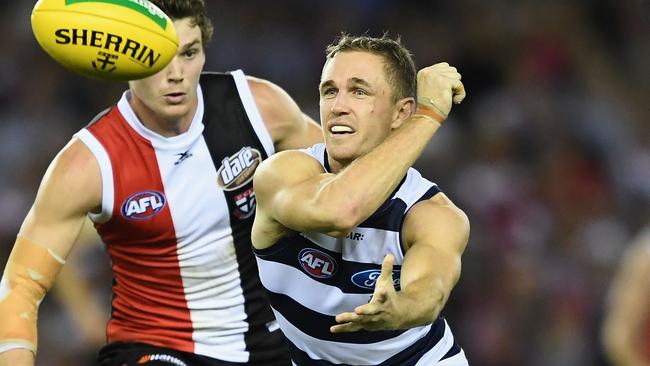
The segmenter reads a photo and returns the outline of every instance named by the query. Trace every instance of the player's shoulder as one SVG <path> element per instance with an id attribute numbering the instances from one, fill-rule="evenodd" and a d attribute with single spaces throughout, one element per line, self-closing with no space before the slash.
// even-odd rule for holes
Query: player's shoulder
<path id="1" fill-rule="evenodd" d="M 256 175 L 284 174 L 288 172 L 299 172 L 307 170 L 312 171 L 324 172 L 324 169 L 317 159 L 305 150 L 286 150 L 277 153 L 262 162 L 256 171 Z"/>
<path id="2" fill-rule="evenodd" d="M 436 228 L 443 230 L 454 228 L 460 233 L 469 233 L 470 225 L 469 219 L 465 212 L 460 208 L 446 195 L 441 191 L 430 198 L 419 202 L 412 207 L 407 213 L 404 223 L 404 227 L 428 227 L 436 230 Z"/>
<path id="3" fill-rule="evenodd" d="M 266 187 L 276 187 L 290 185 L 302 181 L 311 177 L 325 172 L 325 170 L 318 160 L 304 150 L 285 150 L 277 153 L 262 162 L 255 172 L 254 183 L 256 189 Z"/>
<path id="4" fill-rule="evenodd" d="M 41 184 L 39 196 L 47 201 L 58 202 L 60 198 L 70 203 L 77 202 L 79 207 L 89 210 L 101 203 L 101 192 L 102 182 L 99 164 L 87 146 L 75 136 L 66 146 L 62 148 L 50 164 Z M 51 197 L 57 197 L 54 201 Z"/>
<path id="5" fill-rule="evenodd" d="M 73 137 L 60 151 L 53 160 L 52 166 L 55 171 L 61 175 L 72 178 L 75 177 L 82 178 L 87 175 L 91 174 L 95 171 L 99 172 L 98 162 L 88 147 L 78 137 Z"/>
<path id="6" fill-rule="evenodd" d="M 411 211 L 416 211 L 420 210 L 426 212 L 431 212 L 437 214 L 464 219 L 467 217 L 462 209 L 460 209 L 444 192 L 439 192 L 431 197 L 415 204 Z"/>
<path id="7" fill-rule="evenodd" d="M 268 80 L 248 75 L 246 75 L 247 82 L 256 103 L 260 109 L 263 115 L 274 117 L 283 116 L 298 108 L 294 101 L 285 90 L 276 84 Z"/>

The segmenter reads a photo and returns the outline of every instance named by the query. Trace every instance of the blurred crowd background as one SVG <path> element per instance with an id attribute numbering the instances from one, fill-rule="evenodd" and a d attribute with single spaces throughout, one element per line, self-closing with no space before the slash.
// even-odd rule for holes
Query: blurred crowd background
<path id="1" fill-rule="evenodd" d="M 318 119 L 318 83 L 326 46 L 341 32 L 399 35 L 414 54 L 418 68 L 446 60 L 460 69 L 469 96 L 457 107 L 416 165 L 426 177 L 436 182 L 469 215 L 472 230 L 460 280 L 444 311 L 472 365 L 608 365 L 598 337 L 609 283 L 627 243 L 650 219 L 650 0 L 514 0 L 402 1 L 393 0 L 251 1 L 207 0 L 216 27 L 205 70 L 225 71 L 240 68 L 250 75 L 266 78 L 285 88 L 311 117 Z M 40 49 L 30 30 L 31 1 L 2 1 L 0 5 L 0 266 L 4 267 L 21 222 L 32 203 L 41 177 L 52 158 L 77 130 L 118 99 L 127 84 L 89 80 L 61 68 Z M 110 263 L 102 245 L 88 228 L 74 252 L 56 290 L 41 304 L 38 365 L 90 365 L 104 336 L 103 326 L 110 308 Z M 59 300 L 62 295 L 82 298 L 88 292 L 94 301 L 68 308 Z M 84 280 L 83 284 L 66 285 L 66 277 Z"/>

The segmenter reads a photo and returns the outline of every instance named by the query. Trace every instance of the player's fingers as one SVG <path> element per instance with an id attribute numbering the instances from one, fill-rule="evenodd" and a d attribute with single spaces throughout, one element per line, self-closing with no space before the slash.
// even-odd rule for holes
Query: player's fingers
<path id="1" fill-rule="evenodd" d="M 387 254 L 384 258 L 382 263 L 381 270 L 380 278 L 386 279 L 390 279 L 392 284 L 392 277 L 394 260 L 394 256 L 391 254 Z"/>
<path id="2" fill-rule="evenodd" d="M 446 62 L 439 62 L 441 63 L 437 63 L 429 67 L 432 68 L 438 69 L 442 68 L 446 68 L 449 67 L 449 64 Z"/>
<path id="3" fill-rule="evenodd" d="M 372 302 L 356 307 L 354 312 L 359 316 L 356 320 L 363 320 L 363 316 L 375 315 L 381 312 L 381 306 L 376 302 L 370 301 Z"/>
<path id="4" fill-rule="evenodd" d="M 454 73 L 458 72 L 457 68 L 449 65 L 447 62 L 443 63 L 436 64 L 430 67 L 432 71 L 433 70 L 438 73 Z"/>
<path id="5" fill-rule="evenodd" d="M 466 92 L 463 83 L 460 81 L 458 81 L 452 85 L 453 95 L 453 101 L 455 104 L 459 104 L 464 100 L 466 96 Z"/>
<path id="6" fill-rule="evenodd" d="M 443 72 L 445 73 L 440 73 L 440 77 L 441 76 L 453 81 L 454 80 L 458 80 L 462 79 L 462 76 L 459 74 L 461 73 L 453 72 Z"/>
<path id="7" fill-rule="evenodd" d="M 460 73 L 459 73 L 456 71 L 444 71 L 446 72 L 441 72 L 441 75 L 452 79 L 456 79 L 460 80 L 462 78 Z"/>
<path id="8" fill-rule="evenodd" d="M 352 323 L 343 323 L 345 324 L 340 324 L 334 325 L 330 327 L 330 332 L 333 333 L 340 333 L 355 332 L 360 330 L 364 328 L 360 324 Z"/>
<path id="9" fill-rule="evenodd" d="M 359 319 L 359 315 L 358 315 L 354 312 L 343 312 L 345 313 L 338 314 L 335 318 L 335 319 L 337 323 L 345 323 L 357 321 Z"/>

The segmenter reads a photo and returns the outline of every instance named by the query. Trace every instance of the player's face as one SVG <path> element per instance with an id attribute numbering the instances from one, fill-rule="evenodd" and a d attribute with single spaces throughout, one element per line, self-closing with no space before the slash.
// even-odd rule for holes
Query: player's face
<path id="1" fill-rule="evenodd" d="M 136 113 L 143 123 L 180 123 L 185 126 L 189 126 L 197 107 L 197 86 L 205 61 L 205 56 L 203 48 L 200 28 L 192 23 L 191 17 L 173 21 L 179 38 L 179 48 L 177 54 L 163 70 L 149 77 L 128 83 L 133 95 L 131 103 Z"/>
<path id="2" fill-rule="evenodd" d="M 337 54 L 324 65 L 319 88 L 320 96 L 320 115 L 324 138 L 330 158 L 334 160 L 332 168 L 336 169 L 367 153 L 383 141 L 397 124 L 399 106 L 393 99 L 392 89 L 387 80 L 382 57 L 371 53 L 354 51 L 346 51 Z"/>

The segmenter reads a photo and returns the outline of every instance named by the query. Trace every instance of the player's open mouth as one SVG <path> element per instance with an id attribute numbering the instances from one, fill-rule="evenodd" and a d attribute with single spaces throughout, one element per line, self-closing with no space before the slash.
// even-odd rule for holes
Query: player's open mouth
<path id="1" fill-rule="evenodd" d="M 347 126 L 339 125 L 334 125 L 336 126 L 331 126 L 329 130 L 332 134 L 337 135 L 351 134 L 355 132 L 351 127 Z"/>

